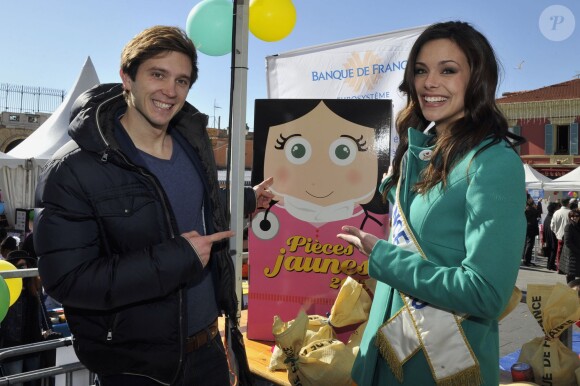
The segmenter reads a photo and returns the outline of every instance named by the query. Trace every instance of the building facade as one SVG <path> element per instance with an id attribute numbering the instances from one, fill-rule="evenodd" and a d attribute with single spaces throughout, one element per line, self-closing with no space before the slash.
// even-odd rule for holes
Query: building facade
<path id="1" fill-rule="evenodd" d="M 217 167 L 219 169 L 226 169 L 229 156 L 229 131 L 225 129 L 208 128 L 208 134 L 211 140 Z M 253 159 L 253 132 L 246 132 L 245 137 L 245 160 L 244 169 L 249 171 L 252 167 Z"/>
<path id="2" fill-rule="evenodd" d="M 0 151 L 6 153 L 13 149 L 17 145 L 25 139 L 49 118 L 51 114 L 49 113 L 20 113 L 4 111 L 0 113 Z"/>
<path id="3" fill-rule="evenodd" d="M 508 120 L 510 130 L 526 138 L 527 142 L 519 147 L 520 156 L 523 162 L 528 164 L 546 176 L 553 178 L 559 177 L 576 168 L 580 163 L 579 147 L 578 143 L 580 116 L 580 78 L 529 91 L 506 93 L 496 101 Z"/>
<path id="4" fill-rule="evenodd" d="M 0 151 L 6 153 L 11 150 L 44 123 L 63 101 L 66 94 L 65 90 L 0 83 L 0 100 L 2 104 L 0 111 Z"/>

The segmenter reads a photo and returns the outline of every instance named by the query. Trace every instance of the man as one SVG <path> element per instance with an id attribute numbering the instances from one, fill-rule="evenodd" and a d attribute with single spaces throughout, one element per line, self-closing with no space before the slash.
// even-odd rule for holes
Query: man
<path id="1" fill-rule="evenodd" d="M 556 262 L 556 258 L 558 241 L 556 236 L 551 227 L 551 222 L 555 211 L 559 208 L 560 204 L 554 202 L 550 202 L 547 207 L 547 214 L 544 220 L 543 227 L 543 238 L 545 246 L 545 253 L 544 255 L 548 257 L 547 264 L 547 270 L 557 271 Z"/>
<path id="2" fill-rule="evenodd" d="M 565 227 L 569 222 L 568 214 L 570 211 L 569 204 L 570 206 L 570 198 L 565 198 L 561 200 L 561 208 L 555 211 L 551 221 L 551 229 L 555 234 L 558 241 L 557 245 L 556 260 L 556 266 L 559 271 L 560 258 L 563 242 L 564 233 Z"/>
<path id="3" fill-rule="evenodd" d="M 526 221 L 527 225 L 526 230 L 526 238 L 523 257 L 525 267 L 526 266 L 532 266 L 531 260 L 535 244 L 535 240 L 539 233 L 538 221 L 540 214 L 534 201 L 530 194 L 527 194 L 527 198 L 525 212 Z"/>
<path id="4" fill-rule="evenodd" d="M 47 292 L 63 304 L 79 360 L 98 375 L 101 386 L 156 385 L 229 385 L 233 358 L 226 358 L 216 319 L 223 312 L 233 321 L 235 342 L 229 342 L 237 351 L 240 384 L 252 384 L 238 326 L 234 268 L 226 240 L 234 234 L 228 230 L 227 213 L 221 201 L 212 149 L 206 130 L 207 118 L 184 100 L 198 76 L 196 48 L 181 29 L 172 27 L 156 26 L 141 32 L 126 45 L 121 56 L 121 84 L 102 84 L 79 96 L 73 107 L 69 132 L 73 140 L 57 152 L 42 174 L 37 191 L 38 205 L 44 208 L 38 217 L 34 234 L 36 251 L 40 259 L 39 271 Z M 267 205 L 273 195 L 266 189 L 273 183 L 270 179 L 249 190 L 244 207 L 248 213 Z"/>

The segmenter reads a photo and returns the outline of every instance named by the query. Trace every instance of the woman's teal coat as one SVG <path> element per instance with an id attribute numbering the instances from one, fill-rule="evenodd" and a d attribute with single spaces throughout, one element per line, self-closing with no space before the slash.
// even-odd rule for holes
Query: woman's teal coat
<path id="1" fill-rule="evenodd" d="M 507 304 L 515 284 L 522 255 L 526 226 L 524 214 L 526 196 L 523 165 L 518 155 L 504 142 L 491 146 L 474 157 L 476 151 L 490 141 L 485 141 L 466 155 L 451 171 L 445 191 L 436 186 L 424 195 L 413 193 L 410 188 L 419 179 L 419 173 L 428 163 L 418 158 L 421 151 L 433 149 L 426 146 L 430 136 L 409 128 L 409 154 L 405 182 L 401 188 L 402 208 L 414 233 L 428 260 L 423 259 L 419 254 L 406 251 L 385 240 L 378 241 L 369 257 L 369 274 L 378 281 L 369 319 L 352 373 L 357 386 L 382 385 L 400 385 L 375 345 L 376 333 L 380 326 L 401 309 L 402 303 L 398 290 L 436 306 L 470 316 L 461 325 L 479 363 L 484 385 L 498 386 L 499 381 L 499 340 L 497 319 Z M 403 385 L 423 386 L 435 384 L 424 355 L 420 349 L 403 367 Z M 393 199 L 395 188 L 388 195 Z"/>

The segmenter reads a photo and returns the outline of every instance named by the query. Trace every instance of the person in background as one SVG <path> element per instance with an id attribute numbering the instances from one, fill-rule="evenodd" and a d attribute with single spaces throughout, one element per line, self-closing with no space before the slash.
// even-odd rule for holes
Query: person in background
<path id="1" fill-rule="evenodd" d="M 565 228 L 563 241 L 564 239 L 560 260 L 560 269 L 566 276 L 567 284 L 580 276 L 580 226 L 579 222 L 580 218 L 580 210 L 576 209 L 571 209 L 568 214 L 570 221 Z"/>
<path id="2" fill-rule="evenodd" d="M 526 266 L 536 265 L 530 262 L 531 261 L 535 245 L 536 238 L 539 234 L 538 219 L 540 216 L 537 206 L 530 194 L 527 194 L 527 197 L 525 210 L 526 224 L 527 222 L 526 230 L 526 234 L 524 250 L 523 255 L 523 264 Z"/>
<path id="3" fill-rule="evenodd" d="M 547 206 L 547 214 L 544 220 L 543 225 L 543 239 L 545 248 L 544 249 L 544 255 L 548 257 L 547 264 L 547 269 L 555 271 L 557 270 L 556 263 L 556 256 L 558 245 L 558 241 L 556 236 L 551 227 L 551 222 L 554 212 L 559 208 L 559 204 L 554 202 L 550 202 Z"/>
<path id="4" fill-rule="evenodd" d="M 2 258 L 6 260 L 6 258 L 10 252 L 17 250 L 18 250 L 18 241 L 15 237 L 11 236 L 6 236 L 8 237 L 4 238 L 0 244 L 0 253 L 2 257 Z"/>
<path id="5" fill-rule="evenodd" d="M 36 259 L 36 253 L 34 248 L 33 237 L 33 232 L 31 231 L 24 239 L 22 243 L 20 248 L 21 250 L 25 250 L 31 257 L 35 257 Z"/>
<path id="6" fill-rule="evenodd" d="M 30 211 L 29 214 L 28 223 L 29 233 L 25 237 L 21 244 L 20 249 L 24 250 L 32 257 L 37 258 L 34 246 L 33 238 L 34 218 L 34 211 Z"/>
<path id="7" fill-rule="evenodd" d="M 39 296 L 41 289 L 40 277 L 36 276 L 23 278 L 22 292 L 16 301 L 9 308 L 5 317 L 0 323 L 0 340 L 2 348 L 13 347 L 42 341 L 42 310 Z M 7 358 L 2 363 L 3 375 L 12 375 L 39 369 L 41 357 L 40 352 Z M 18 269 L 35 268 L 37 259 L 30 257 L 24 250 L 15 250 L 7 254 L 6 261 L 11 263 Z M 33 381 L 22 384 L 14 384 L 27 386 L 40 385 L 40 381 Z"/>
<path id="8" fill-rule="evenodd" d="M 547 216 L 547 207 L 550 203 L 554 202 L 549 199 L 551 198 L 543 198 L 545 199 L 541 199 L 537 202 L 539 202 L 542 208 L 542 213 L 540 219 L 539 224 L 543 224 L 546 216 Z"/>
<path id="9" fill-rule="evenodd" d="M 499 347 L 498 318 L 503 312 L 512 294 L 518 273 L 526 229 L 524 169 L 514 147 L 524 139 L 509 132 L 507 122 L 495 102 L 499 67 L 493 50 L 487 39 L 468 23 L 453 21 L 431 25 L 422 32 L 411 49 L 400 90 L 407 94 L 407 105 L 396 117 L 400 140 L 393 162 L 393 173 L 382 182 L 380 189 L 393 205 L 392 224 L 389 240 L 384 240 L 351 226 L 344 226 L 338 237 L 352 244 L 368 256 L 369 275 L 378 281 L 368 321 L 352 371 L 352 378 L 358 386 L 383 385 L 434 385 L 438 384 L 495 385 L 499 383 Z"/>
<path id="10" fill-rule="evenodd" d="M 29 215 L 29 220 L 28 227 L 30 231 L 29 232 L 24 239 L 21 244 L 20 249 L 26 251 L 28 255 L 36 259 L 37 259 L 36 252 L 34 246 L 34 211 L 31 211 Z M 60 308 L 63 306 L 61 304 L 47 294 L 42 287 L 41 298 L 46 309 L 47 310 L 52 310 L 56 308 Z"/>
<path id="11" fill-rule="evenodd" d="M 570 211 L 569 204 L 570 206 L 570 198 L 563 198 L 561 201 L 561 207 L 555 211 L 550 224 L 552 230 L 555 234 L 557 238 L 558 242 L 557 250 L 556 255 L 556 266 L 559 272 L 561 251 L 563 246 L 563 242 L 564 232 L 565 227 L 569 222 L 569 217 L 568 215 Z"/>
<path id="12" fill-rule="evenodd" d="M 535 204 L 538 214 L 538 219 L 537 223 L 540 224 L 542 220 L 542 217 L 544 217 L 544 209 L 541 198 L 540 200 L 539 198 Z"/>
<path id="13" fill-rule="evenodd" d="M 239 371 L 236 381 L 241 385 L 250 385 L 252 381 L 238 324 L 235 274 L 228 241 L 234 234 L 230 231 L 224 193 L 219 188 L 212 146 L 206 129 L 208 118 L 185 100 L 198 75 L 196 48 L 184 31 L 176 27 L 155 26 L 140 32 L 122 50 L 120 72 L 122 84 L 101 84 L 80 95 L 72 106 L 69 133 L 72 140 L 57 152 L 40 177 L 37 189 L 37 207 L 44 208 L 36 215 L 34 242 L 39 259 L 39 270 L 47 293 L 62 303 L 74 341 L 74 347 L 80 361 L 96 375 L 101 386 L 157 385 L 229 385 L 235 366 Z M 244 213 L 248 214 L 267 206 L 273 195 L 268 189 L 273 180 L 269 179 L 244 191 Z M 217 317 L 225 314 L 229 339 L 227 354 L 218 329 Z"/>

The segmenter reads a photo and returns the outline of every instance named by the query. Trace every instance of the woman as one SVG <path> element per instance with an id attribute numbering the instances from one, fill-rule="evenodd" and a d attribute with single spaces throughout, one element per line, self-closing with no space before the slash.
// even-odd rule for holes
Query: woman
<path id="1" fill-rule="evenodd" d="M 579 222 L 580 216 L 580 210 L 576 209 L 572 209 L 568 214 L 569 222 L 565 227 L 564 234 L 564 241 L 560 261 L 560 270 L 566 274 L 566 280 L 568 284 L 577 277 L 580 276 L 580 266 L 579 262 L 580 258 L 580 226 Z"/>
<path id="2" fill-rule="evenodd" d="M 369 257 L 369 275 L 378 281 L 371 311 L 352 374 L 357 385 L 497 385 L 499 381 L 499 352 L 498 319 L 509 300 L 516 280 L 526 231 L 524 169 L 513 147 L 524 139 L 509 133 L 507 121 L 496 106 L 495 95 L 498 78 L 498 65 L 492 48 L 486 38 L 465 22 L 444 22 L 427 27 L 412 47 L 400 89 L 407 94 L 407 104 L 397 118 L 400 140 L 393 164 L 393 172 L 381 185 L 382 194 L 393 204 L 392 225 L 389 240 L 382 240 L 355 227 L 345 226 L 338 237 L 351 243 Z"/>

